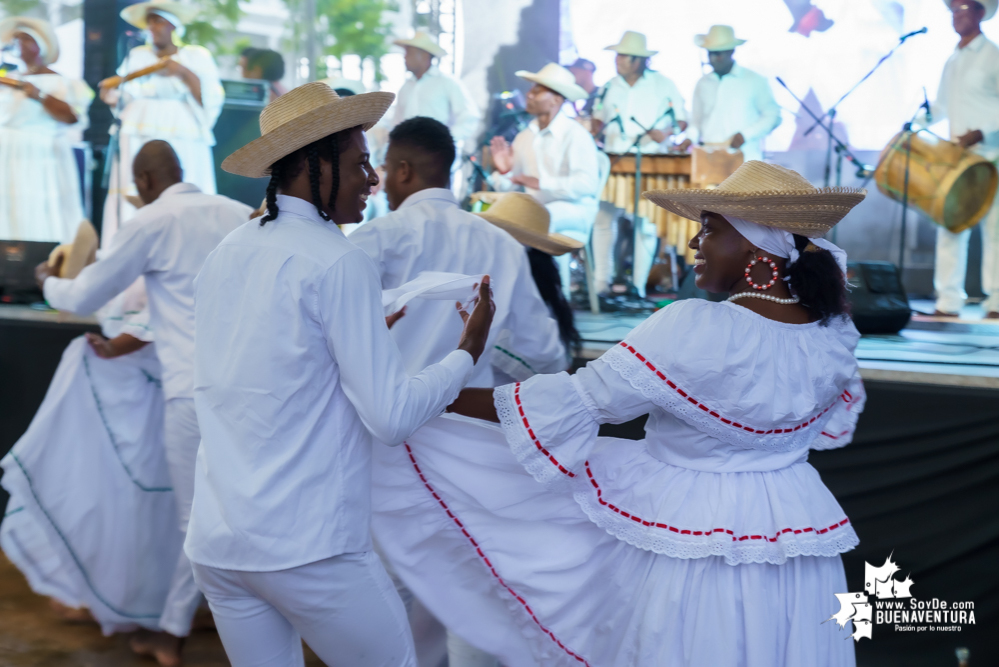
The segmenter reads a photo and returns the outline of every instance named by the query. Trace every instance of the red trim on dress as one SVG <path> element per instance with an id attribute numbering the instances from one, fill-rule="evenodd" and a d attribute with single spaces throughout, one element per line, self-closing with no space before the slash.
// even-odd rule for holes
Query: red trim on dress
<path id="1" fill-rule="evenodd" d="M 408 442 L 403 442 L 405 448 L 414 469 L 426 488 L 475 549 L 477 554 L 500 585 L 520 603 L 537 626 L 548 636 L 566 653 L 580 663 L 589 667 L 591 666 L 586 660 L 568 648 L 547 628 L 542 624 L 524 598 L 514 591 L 500 576 L 478 543 L 471 535 L 462 522 L 449 508 L 447 504 L 431 485 L 419 466 Z"/>
<path id="2" fill-rule="evenodd" d="M 539 451 L 544 454 L 559 471 L 569 476 L 570 478 L 575 477 L 575 473 L 571 472 L 556 460 L 544 446 L 539 441 L 529 423 L 520 399 L 520 390 L 521 382 L 515 383 L 514 394 L 514 399 L 522 422 L 528 434 Z"/>

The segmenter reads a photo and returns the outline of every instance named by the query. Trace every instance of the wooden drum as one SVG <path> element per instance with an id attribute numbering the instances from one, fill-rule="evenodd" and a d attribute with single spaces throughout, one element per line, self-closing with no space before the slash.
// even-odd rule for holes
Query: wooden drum
<path id="1" fill-rule="evenodd" d="M 908 201 L 938 224 L 957 234 L 977 224 L 991 207 L 999 182 L 999 174 L 993 163 L 955 143 L 942 139 L 924 130 L 911 133 L 903 131 L 896 135 L 882 152 L 874 176 L 878 189 L 892 199 L 902 202 L 905 176 L 907 138 L 911 138 L 911 147 Z"/>

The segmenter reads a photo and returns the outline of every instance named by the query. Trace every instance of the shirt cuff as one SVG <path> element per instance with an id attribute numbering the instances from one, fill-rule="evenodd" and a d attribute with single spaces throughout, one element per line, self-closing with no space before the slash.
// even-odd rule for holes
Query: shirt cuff
<path id="1" fill-rule="evenodd" d="M 474 361 L 471 355 L 465 350 L 455 350 L 447 355 L 439 364 L 453 373 L 455 377 L 460 379 L 460 389 L 466 385 L 470 378 L 474 369 Z"/>
<path id="2" fill-rule="evenodd" d="M 48 276 L 44 282 L 42 291 L 44 299 L 52 308 L 61 309 L 59 303 L 60 290 L 59 289 L 62 283 L 71 281 L 53 276 Z"/>

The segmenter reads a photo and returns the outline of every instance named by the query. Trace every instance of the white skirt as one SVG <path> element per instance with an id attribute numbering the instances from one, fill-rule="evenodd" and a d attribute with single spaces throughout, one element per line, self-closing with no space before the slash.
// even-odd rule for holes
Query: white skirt
<path id="1" fill-rule="evenodd" d="M 54 598 L 70 607 L 88 607 L 106 635 L 142 626 L 156 631 L 182 544 L 182 533 L 177 529 L 175 503 L 163 450 L 163 400 L 159 382 L 159 365 L 152 345 L 130 355 L 108 360 L 98 358 L 82 336 L 68 346 L 42 404 L 27 431 L 0 463 L 3 469 L 2 485 L 11 495 L 0 531 L 0 548 L 22 572 L 36 593 Z"/>
<path id="2" fill-rule="evenodd" d="M 848 591 L 840 557 L 797 556 L 780 565 L 761 563 L 726 564 L 723 557 L 675 558 L 634 547 L 593 524 L 570 494 L 556 494 L 534 480 L 515 459 L 499 427 L 448 415 L 434 420 L 397 449 L 376 445 L 373 493 L 373 531 L 400 577 L 444 625 L 481 649 L 498 656 L 507 667 L 574 665 L 646 667 L 684 665 L 764 667 L 780 666 L 851 667 L 856 663 L 849 630 L 826 621 L 839 607 L 834 594 Z M 597 447 L 644 447 L 644 443 L 601 438 Z"/>

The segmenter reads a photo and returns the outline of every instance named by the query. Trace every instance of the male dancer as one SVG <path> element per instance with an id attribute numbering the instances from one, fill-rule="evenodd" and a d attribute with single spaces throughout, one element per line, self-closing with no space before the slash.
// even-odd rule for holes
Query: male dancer
<path id="1" fill-rule="evenodd" d="M 42 262 L 35 271 L 48 303 L 55 308 L 81 314 L 91 314 L 144 275 L 152 326 L 157 335 L 157 354 L 163 367 L 164 421 L 164 445 L 177 505 L 180 530 L 186 532 L 193 498 L 195 458 L 201 438 L 194 407 L 194 281 L 209 253 L 228 233 L 247 220 L 251 208 L 221 195 L 203 194 L 195 185 L 185 182 L 178 157 L 166 141 L 150 141 L 138 152 L 133 164 L 134 179 L 140 197 L 145 204 L 130 223 L 117 232 L 109 255 L 85 268 L 74 280 L 56 278 L 58 268 Z M 141 633 L 133 642 L 133 650 L 155 657 L 163 667 L 179 665 L 183 640 L 190 632 L 191 622 L 201 598 L 187 556 L 181 552 L 160 624 L 162 633 Z"/>

